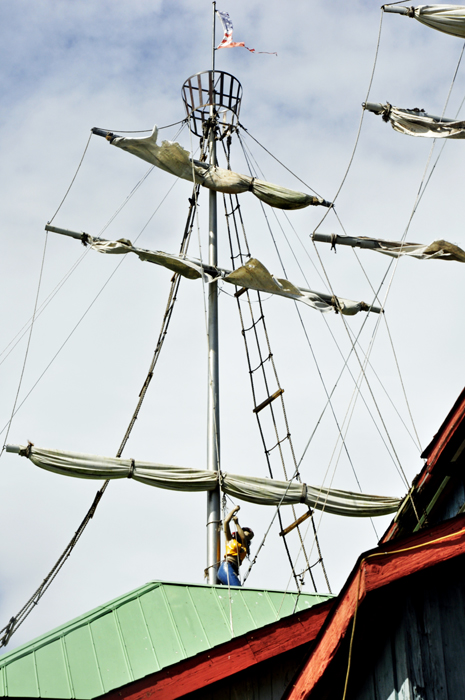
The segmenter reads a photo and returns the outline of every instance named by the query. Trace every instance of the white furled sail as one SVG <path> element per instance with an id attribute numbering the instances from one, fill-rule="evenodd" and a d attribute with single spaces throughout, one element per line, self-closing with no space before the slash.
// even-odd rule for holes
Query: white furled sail
<path id="1" fill-rule="evenodd" d="M 465 6 L 461 5 L 445 4 L 439 4 L 437 5 L 422 5 L 415 7 L 408 7 L 382 6 L 385 12 L 401 14 L 414 18 L 421 23 L 429 27 L 444 33 L 465 39 Z"/>
<path id="2" fill-rule="evenodd" d="M 456 245 L 444 240 L 436 240 L 429 244 L 425 244 L 395 241 L 390 241 L 362 236 L 358 237 L 341 236 L 334 234 L 323 234 L 315 232 L 312 236 L 312 241 L 330 243 L 335 250 L 336 245 L 342 245 L 373 250 L 392 257 L 408 256 L 424 260 L 438 259 L 465 263 L 465 251 Z"/>
<path id="3" fill-rule="evenodd" d="M 65 451 L 41 449 L 30 444 L 26 446 L 7 445 L 5 450 L 29 458 L 36 466 L 58 474 L 79 478 L 100 480 L 130 478 L 150 486 L 172 490 L 193 492 L 214 490 L 219 482 L 223 492 L 234 498 L 262 505 L 278 506 L 302 503 L 310 507 L 340 516 L 359 517 L 374 517 L 397 512 L 402 499 L 355 493 L 323 487 L 316 487 L 297 482 L 291 482 L 186 468 L 128 459 L 105 457 Z"/>
<path id="4" fill-rule="evenodd" d="M 370 311 L 376 313 L 381 313 L 381 308 L 367 305 L 364 301 L 358 302 L 298 287 L 287 280 L 274 277 L 261 262 L 253 258 L 236 270 L 232 271 L 202 263 L 202 261 L 158 251 L 153 251 L 136 247 L 127 239 L 121 239 L 113 241 L 93 237 L 86 233 L 75 232 L 52 226 L 46 225 L 46 230 L 69 236 L 81 240 L 84 244 L 101 253 L 108 254 L 123 254 L 134 253 L 143 261 L 147 261 L 167 268 L 189 279 L 197 279 L 204 278 L 208 283 L 220 280 L 244 288 L 285 297 L 302 302 L 311 307 L 322 312 L 334 311 L 347 315 L 354 315 L 360 311 Z"/>
<path id="5" fill-rule="evenodd" d="M 192 159 L 189 154 L 179 143 L 163 141 L 161 145 L 157 144 L 158 129 L 155 125 L 152 134 L 148 137 L 141 137 L 131 138 L 119 136 L 96 128 L 92 129 L 93 133 L 103 136 L 112 144 L 180 178 L 193 182 L 209 189 L 228 194 L 238 194 L 250 191 L 262 201 L 273 207 L 289 210 L 304 208 L 311 205 L 332 206 L 326 200 L 266 182 L 250 176 L 240 174 Z"/>
<path id="6" fill-rule="evenodd" d="M 382 116 L 383 120 L 391 123 L 392 128 L 400 133 L 412 136 L 431 138 L 465 139 L 465 121 L 448 119 L 428 114 L 422 109 L 400 109 L 388 103 L 384 104 L 376 103 L 363 103 L 363 107 L 367 110 Z"/>

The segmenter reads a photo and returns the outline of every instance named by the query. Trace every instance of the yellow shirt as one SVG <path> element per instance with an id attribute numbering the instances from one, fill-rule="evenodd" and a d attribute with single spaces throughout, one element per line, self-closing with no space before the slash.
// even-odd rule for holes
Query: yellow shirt
<path id="1" fill-rule="evenodd" d="M 235 558 L 237 560 L 238 554 L 241 564 L 247 553 L 247 549 L 235 539 L 230 539 L 226 544 L 226 556 Z"/>

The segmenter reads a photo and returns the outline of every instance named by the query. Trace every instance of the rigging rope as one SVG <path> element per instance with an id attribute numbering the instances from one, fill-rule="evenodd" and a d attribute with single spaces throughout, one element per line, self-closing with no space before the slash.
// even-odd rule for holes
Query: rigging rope
<path id="1" fill-rule="evenodd" d="M 325 408 L 329 403 L 337 428 L 338 432 L 358 486 L 360 491 L 363 491 L 339 424 L 331 398 L 333 392 L 329 395 L 325 384 L 309 338 L 304 323 L 302 316 L 297 304 L 295 304 L 296 310 L 319 375 L 328 400 Z M 274 215 L 277 222 L 304 278 L 309 287 L 310 285 L 297 257 L 294 252 L 275 211 L 273 210 Z M 266 213 L 262 206 L 262 210 L 282 268 L 284 276 L 287 276 L 285 267 L 274 236 Z M 323 317 L 325 323 L 334 341 L 341 356 L 344 361 L 344 356 L 329 326 L 327 319 Z M 380 433 L 379 428 L 367 404 L 363 394 L 360 395 L 376 428 Z M 251 164 L 248 156 L 245 152 L 244 146 L 241 141 L 245 158 L 251 174 L 256 175 L 255 171 L 252 170 Z M 349 373 L 355 384 L 357 383 L 348 365 L 348 361 L 352 351 L 351 350 L 347 359 L 345 360 L 343 369 L 347 366 Z M 359 337 L 368 320 L 368 315 L 362 323 L 362 327 L 359 332 Z M 301 463 L 310 443 L 310 439 L 305 449 L 304 454 L 299 462 L 299 467 Z M 372 517 L 370 519 L 376 537 L 378 537 Z M 261 177 L 265 177 L 262 171 L 260 170 Z M 312 437 L 317 431 L 313 430 Z M 382 436 L 383 443 L 386 444 Z M 334 297 L 334 292 L 331 291 Z M 289 221 L 288 217 L 285 218 Z"/>
<path id="2" fill-rule="evenodd" d="M 14 633 L 24 621 L 41 599 L 61 569 L 74 548 L 92 517 L 109 483 L 107 479 L 97 493 L 90 508 L 66 548 L 42 583 L 16 616 L 12 617 L 6 626 L 0 630 L 0 647 L 6 646 Z M 153 372 L 161 351 L 165 339 L 175 303 L 180 282 L 180 275 L 175 273 L 172 278 L 168 299 L 157 343 L 147 376 L 142 387 L 136 407 L 128 427 L 116 455 L 120 457 L 127 443 L 153 376 Z M 180 254 L 186 254 L 192 229 L 196 206 L 196 197 L 190 200 L 190 207 L 181 245 Z M 93 304 L 117 270 L 123 261 L 121 261 L 100 291 L 92 303 Z M 155 214 L 155 211 L 138 236 L 139 237 Z M 198 191 L 198 186 L 193 189 Z"/>
<path id="3" fill-rule="evenodd" d="M 346 180 L 354 159 L 360 136 L 365 112 L 365 108 L 363 108 L 353 150 L 346 170 L 338 189 L 337 189 L 336 193 L 332 199 L 333 206 L 326 211 L 324 215 L 315 228 L 314 231 L 316 231 L 326 218 L 330 210 L 335 208 L 334 204 L 339 195 Z M 381 7 L 381 15 L 374 61 L 368 87 L 364 103 L 368 102 L 376 68 L 381 37 L 384 11 Z"/>
<path id="4" fill-rule="evenodd" d="M 288 444 L 292 460 L 294 464 L 294 475 L 291 479 L 299 478 L 298 469 L 288 423 L 282 388 L 280 384 L 271 348 L 262 305 L 260 294 L 257 294 L 259 307 L 258 311 L 259 317 L 255 318 L 249 291 L 246 295 L 251 321 L 250 327 L 245 326 L 240 297 L 241 292 L 236 293 L 236 297 L 245 347 L 253 398 L 254 409 L 264 449 L 270 475 L 273 479 L 273 472 L 271 464 L 271 454 L 273 450 L 277 449 L 286 480 L 288 479 L 283 450 L 284 442 Z M 229 195 L 229 212 L 227 204 L 227 197 L 223 196 L 233 269 L 238 258 L 241 265 L 250 257 L 250 251 L 246 240 L 246 253 L 242 253 L 239 230 L 245 231 L 238 198 Z M 274 433 L 275 444 L 269 448 L 260 416 L 261 407 L 268 406 Z M 265 392 L 269 398 L 258 404 L 254 376 L 256 371 L 260 371 Z M 279 398 L 283 417 L 284 436 L 282 438 L 272 403 L 273 398 Z M 258 364 L 255 368 L 252 362 L 247 336 L 249 331 L 253 332 L 258 359 Z M 295 570 L 285 536 L 283 541 L 297 587 L 299 591 L 302 583 L 302 574 L 298 575 Z M 268 362 L 271 367 L 278 390 L 272 393 L 266 371 L 266 366 Z M 266 355 L 262 351 L 258 329 L 259 325 L 264 337 L 268 351 Z M 310 574 L 315 590 L 316 586 L 309 562 L 307 560 L 307 569 Z M 234 252 L 233 238 L 230 223 L 230 219 L 233 224 L 235 244 L 238 252 Z M 282 532 L 283 528 L 279 507 L 277 512 Z M 247 577 L 257 558 L 257 554 L 248 570 Z M 299 526 L 297 529 L 302 548 L 303 545 Z M 293 508 L 294 520 L 298 518 Z M 240 225 L 238 226 L 237 217 Z"/>
<path id="5" fill-rule="evenodd" d="M 142 130 L 133 130 L 127 131 L 129 130 L 115 129 L 103 129 L 103 127 L 98 127 L 104 130 L 113 133 L 152 133 L 154 128 Z M 171 124 L 163 126 L 157 128 L 159 131 L 163 129 L 169 128 L 180 124 L 185 125 L 188 121 L 187 117 L 183 119 Z"/>
<path id="6" fill-rule="evenodd" d="M 344 370 L 346 366 L 348 371 L 355 384 L 356 381 L 348 364 L 348 361 L 353 351 L 352 348 L 346 360 L 344 355 L 334 335 L 325 315 L 322 316 L 323 320 L 336 346 L 339 353 L 344 361 Z M 326 394 L 329 396 L 315 355 L 308 336 L 300 310 L 296 304 L 296 309 L 308 344 L 314 361 Z M 311 286 L 296 254 L 295 253 L 274 209 L 273 211 L 274 217 L 280 228 L 283 235 L 306 282 L 307 286 Z M 371 411 L 362 393 L 361 397 L 370 417 L 374 424 L 385 446 L 387 447 L 386 443 L 383 437 Z M 312 264 L 316 269 L 315 265 L 311 259 L 307 250 L 285 212 L 282 212 L 295 234 Z M 286 275 L 286 271 L 275 240 L 267 219 L 268 227 L 274 243 L 278 256 L 280 260 L 284 275 Z M 362 491 L 360 484 L 348 451 L 346 446 L 346 452 L 353 471 L 355 478 L 360 489 Z M 368 321 L 368 316 L 366 316 L 356 339 L 360 337 L 364 328 Z M 323 413 L 329 403 L 339 431 L 339 427 L 334 409 L 330 400 L 326 405 Z M 252 171 L 250 162 L 244 148 L 244 144 L 241 143 L 249 169 Z M 332 290 L 328 285 L 325 278 L 324 283 L 328 290 L 333 294 Z M 260 170 L 261 177 L 265 178 L 264 173 Z M 253 158 L 253 156 L 248 148 L 250 157 Z M 321 279 L 323 279 L 319 271 L 317 271 Z M 310 441 L 306 444 L 308 449 Z M 342 374 L 342 371 L 338 379 L 339 380 Z M 335 210 L 336 217 L 339 218 Z M 314 430 L 312 437 L 315 433 Z M 302 459 L 298 462 L 301 463 Z M 389 449 L 387 448 L 389 454 Z"/>
<path id="7" fill-rule="evenodd" d="M 6 434 L 2 450 L 0 454 L 0 459 L 3 454 L 10 430 L 13 419 L 16 413 L 16 406 L 21 388 L 27 362 L 34 324 L 36 316 L 37 308 L 41 285 L 47 246 L 48 238 L 48 233 L 46 233 L 45 238 L 38 283 L 37 288 L 29 335 L 21 372 L 15 397 L 13 404 L 11 415 L 6 427 Z"/>
<path id="8" fill-rule="evenodd" d="M 93 134 L 92 135 L 92 131 L 89 136 L 81 158 L 75 173 L 67 190 L 57 209 L 48 223 L 51 224 L 60 210 L 70 191 L 73 185 L 83 162 L 85 156 L 87 152 L 90 141 Z"/>

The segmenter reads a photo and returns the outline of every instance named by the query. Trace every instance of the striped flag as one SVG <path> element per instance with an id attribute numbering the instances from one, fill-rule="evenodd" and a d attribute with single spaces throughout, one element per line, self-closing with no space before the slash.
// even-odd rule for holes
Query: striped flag
<path id="1" fill-rule="evenodd" d="M 217 48 L 225 48 L 242 47 L 246 48 L 244 42 L 233 42 L 233 24 L 229 16 L 229 13 L 217 11 L 217 13 L 220 18 L 223 25 L 224 31 L 224 36 L 221 42 Z M 254 52 L 254 49 L 248 49 L 249 51 Z"/>
<path id="2" fill-rule="evenodd" d="M 227 12 L 221 12 L 217 10 L 216 12 L 220 18 L 223 25 L 224 31 L 224 35 L 222 40 L 216 49 L 227 48 L 242 47 L 246 48 L 249 52 L 256 53 L 255 49 L 252 49 L 246 46 L 244 42 L 233 42 L 233 24 Z M 256 52 L 259 53 L 271 53 L 269 52 Z M 275 55 L 278 53 L 271 52 Z"/>

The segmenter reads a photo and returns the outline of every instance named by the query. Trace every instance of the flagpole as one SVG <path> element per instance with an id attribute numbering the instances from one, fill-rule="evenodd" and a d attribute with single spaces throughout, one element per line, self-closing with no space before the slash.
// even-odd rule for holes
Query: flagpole
<path id="1" fill-rule="evenodd" d="M 217 282 L 213 282 L 208 285 L 208 362 L 209 372 L 207 428 L 207 470 L 220 472 L 220 437 L 219 414 L 219 368 L 218 311 L 218 287 Z M 208 583 L 214 586 L 217 582 L 217 569 L 221 554 L 220 543 L 220 530 L 221 517 L 220 508 L 220 491 L 218 486 L 215 490 L 207 493 L 207 561 Z M 215 191 L 209 190 L 209 264 L 216 267 L 218 263 L 217 244 L 217 196 Z M 210 127 L 208 136 L 209 150 L 209 161 L 212 166 L 217 166 L 216 151 L 216 129 L 214 99 L 214 90 L 210 102 Z M 212 84 L 214 84 L 215 58 L 215 30 L 216 2 L 213 2 L 212 53 Z"/>
<path id="2" fill-rule="evenodd" d="M 216 11 L 216 0 L 212 1 L 213 12 L 212 25 L 212 71 L 215 71 L 215 33 Z"/>

